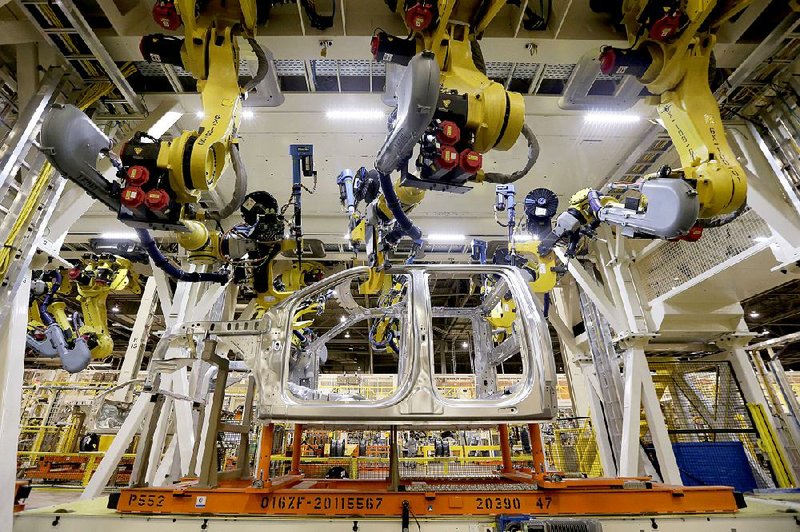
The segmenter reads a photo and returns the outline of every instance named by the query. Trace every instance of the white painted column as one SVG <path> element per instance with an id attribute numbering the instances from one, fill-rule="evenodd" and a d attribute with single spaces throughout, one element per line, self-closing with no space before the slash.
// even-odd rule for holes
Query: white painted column
<path id="1" fill-rule="evenodd" d="M 800 195 L 788 180 L 779 163 L 770 152 L 766 144 L 754 127 L 750 126 L 727 127 L 732 146 L 740 155 L 739 159 L 748 175 L 748 205 L 770 226 L 771 230 L 796 249 L 800 248 Z"/>
<path id="2" fill-rule="evenodd" d="M 624 395 L 623 428 L 619 474 L 623 477 L 638 476 L 640 461 L 640 433 L 641 411 L 643 406 L 660 467 L 662 479 L 666 484 L 683 485 L 661 408 L 642 346 L 634 346 L 626 350 L 625 357 L 624 378 L 625 390 Z"/>
<path id="3" fill-rule="evenodd" d="M 16 60 L 17 65 L 16 69 L 18 104 L 19 109 L 22 110 L 37 91 L 39 86 L 39 75 L 38 42 L 28 42 L 16 45 Z"/>
<path id="4" fill-rule="evenodd" d="M 619 467 L 619 475 L 623 477 L 634 477 L 639 475 L 640 422 L 641 400 L 641 384 L 636 366 L 637 359 L 635 349 L 630 349 L 625 353 L 624 375 L 623 421 L 622 432 L 622 440 L 620 448 Z"/>
<path id="5" fill-rule="evenodd" d="M 665 483 L 679 486 L 683 484 L 659 400 L 644 352 L 636 349 L 636 355 L 639 360 L 640 376 L 642 384 L 642 402 L 658 461 L 662 479 Z"/>
<path id="6" fill-rule="evenodd" d="M 152 411 L 153 403 L 151 402 L 152 394 L 147 392 L 142 392 L 137 398 L 123 423 L 105 454 L 98 467 L 81 495 L 79 499 L 90 499 L 100 496 L 118 465 L 125 451 L 133 440 L 141 425 L 142 421 L 146 419 Z"/>
<path id="7" fill-rule="evenodd" d="M 741 387 L 744 398 L 746 402 L 759 404 L 764 407 L 766 412 L 772 412 L 751 363 L 748 353 L 744 350 L 743 345 L 749 342 L 749 337 L 740 338 L 738 342 L 733 339 L 726 342 L 721 340 L 717 344 L 726 349 L 725 360 L 730 362 L 737 380 Z"/>
<path id="8" fill-rule="evenodd" d="M 567 377 L 572 404 L 575 415 L 579 417 L 587 417 L 589 412 L 588 384 L 576 359 L 586 359 L 585 354 L 579 350 L 573 331 L 572 311 L 569 301 L 569 293 L 575 291 L 573 285 L 555 288 L 552 292 L 552 303 L 548 319 L 555 329 L 557 333 L 564 366 L 564 371 Z"/>
<path id="9" fill-rule="evenodd" d="M 156 308 L 156 280 L 150 276 L 146 282 L 128 344 L 119 373 L 117 384 L 122 384 L 135 379 L 139 373 L 145 351 L 154 313 Z M 111 397 L 112 400 L 129 402 L 131 398 L 131 386 L 115 390 Z"/>
<path id="10" fill-rule="evenodd" d="M 0 496 L 0 530 L 10 531 L 12 526 L 16 475 L 17 461 L 17 450 L 22 394 L 28 301 L 31 277 L 29 272 L 21 284 L 11 304 L 13 308 L 4 323 L 0 324 L 0 435 L 0 484 L 2 488 Z"/>

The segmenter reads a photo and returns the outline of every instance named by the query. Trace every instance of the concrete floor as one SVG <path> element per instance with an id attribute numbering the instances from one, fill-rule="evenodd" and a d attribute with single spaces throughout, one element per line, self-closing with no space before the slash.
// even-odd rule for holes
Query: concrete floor
<path id="1" fill-rule="evenodd" d="M 52 487 L 42 487 L 34 486 L 26 502 L 26 510 L 64 504 L 76 501 L 82 492 L 82 488 Z"/>

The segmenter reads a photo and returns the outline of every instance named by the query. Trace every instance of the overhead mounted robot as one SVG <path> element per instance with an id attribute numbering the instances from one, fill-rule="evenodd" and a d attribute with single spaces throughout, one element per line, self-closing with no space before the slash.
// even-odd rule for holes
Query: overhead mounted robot
<path id="1" fill-rule="evenodd" d="M 169 30 L 184 26 L 184 38 L 159 34 L 143 37 L 140 48 L 147 61 L 183 66 L 197 79 L 204 115 L 198 129 L 184 131 L 174 138 L 155 139 L 140 131 L 122 146 L 118 156 L 112 152 L 113 142 L 100 131 L 85 114 L 73 106 L 53 107 L 42 126 L 41 140 L 49 160 L 62 173 L 116 213 L 121 221 L 136 228 L 141 242 L 155 264 L 178 281 L 244 282 L 256 291 L 262 309 L 289 295 L 273 287 L 272 260 L 281 252 L 295 247 L 298 260 L 302 254 L 300 219 L 301 176 L 314 175 L 311 145 L 292 145 L 294 168 L 291 203 L 295 214 L 290 230 L 293 240 L 287 240 L 284 213 L 271 193 L 258 191 L 247 194 L 247 176 L 239 150 L 238 131 L 245 99 L 254 96 L 262 106 L 280 105 L 280 92 L 270 90 L 274 75 L 268 77 L 268 53 L 255 42 L 256 26 L 267 21 L 271 2 L 260 3 L 258 13 L 255 0 L 219 1 L 163 0 L 154 7 L 155 19 Z M 190 262 L 219 270 L 205 273 L 186 272 L 175 266 L 161 252 L 148 230 L 173 231 L 178 244 L 188 251 Z M 236 180 L 231 200 L 218 210 L 205 210 L 200 203 L 203 193 L 214 191 L 227 166 L 232 167 Z M 238 37 L 248 40 L 259 62 L 252 80 L 239 84 L 240 56 Z M 108 181 L 96 168 L 98 156 L 107 156 L 116 169 L 116 180 Z M 212 226 L 239 211 L 244 221 L 225 232 Z M 305 9 L 323 27 L 329 27 L 333 17 L 319 17 L 316 11 Z"/>
<path id="2" fill-rule="evenodd" d="M 526 175 L 538 158 L 538 146 L 535 136 L 524 122 L 525 107 L 522 96 L 487 78 L 479 41 L 490 22 L 507 3 L 502 0 L 481 1 L 473 0 L 407 0 L 387 3 L 391 9 L 402 15 L 410 34 L 408 38 L 392 36 L 380 30 L 374 35 L 371 46 L 375 59 L 387 63 L 387 72 L 401 73 L 393 94 L 396 106 L 389 119 L 389 133 L 376 158 L 374 170 L 343 171 L 338 178 L 342 200 L 350 219 L 351 242 L 366 244 L 369 265 L 379 271 L 383 266 L 383 253 L 395 245 L 404 236 L 411 238 L 418 247 L 422 242 L 422 233 L 407 215 L 423 198 L 427 190 L 463 193 L 469 191 L 469 182 L 511 183 Z M 529 147 L 528 160 L 522 169 L 511 174 L 492 173 L 483 171 L 483 154 L 495 149 L 509 150 L 521 134 L 526 138 Z M 380 280 L 364 290 L 377 291 Z M 414 173 L 407 167 L 414 158 Z M 362 214 L 358 209 L 362 201 L 366 206 Z M 393 172 L 399 172 L 399 178 L 392 182 Z"/>
<path id="3" fill-rule="evenodd" d="M 634 76 L 653 94 L 648 100 L 656 105 L 660 118 L 680 156 L 681 167 L 676 169 L 665 167 L 637 183 L 613 185 L 605 192 L 589 189 L 580 190 L 571 198 L 569 209 L 558 217 L 555 229 L 542 242 L 540 253 L 548 253 L 558 241 L 579 239 L 581 232 L 590 233 L 601 221 L 619 227 L 624 235 L 632 237 L 699 239 L 703 228 L 728 223 L 744 210 L 747 192 L 746 177 L 726 139 L 718 105 L 709 85 L 709 70 L 717 32 L 721 25 L 749 5 L 752 0 L 617 0 L 609 2 L 591 2 L 594 9 L 607 12 L 625 27 L 630 45 L 626 48 L 604 47 L 600 57 L 601 69 L 604 74 Z M 622 201 L 618 196 L 629 193 Z"/>

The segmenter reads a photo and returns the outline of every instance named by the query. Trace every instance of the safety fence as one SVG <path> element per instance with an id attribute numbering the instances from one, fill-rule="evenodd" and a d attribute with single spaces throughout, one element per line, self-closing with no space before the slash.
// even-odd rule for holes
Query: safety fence
<path id="1" fill-rule="evenodd" d="M 643 282 L 644 293 L 648 300 L 652 300 L 696 279 L 701 275 L 744 253 L 770 238 L 772 233 L 768 225 L 753 210 L 748 210 L 736 219 L 721 227 L 705 229 L 701 240 L 697 242 L 678 241 L 661 243 L 651 252 L 637 260 L 635 268 Z"/>
<path id="2" fill-rule="evenodd" d="M 676 445 L 687 444 L 741 442 L 756 484 L 760 488 L 775 487 L 768 455 L 762 447 L 760 430 L 752 416 L 729 362 L 692 362 L 650 361 L 649 366 L 671 441 Z M 724 459 L 720 453 L 709 452 L 705 460 L 709 468 L 724 468 L 726 464 L 718 461 Z M 644 424 L 643 429 L 643 442 L 646 448 L 651 440 Z"/>
<path id="3" fill-rule="evenodd" d="M 545 457 L 553 470 L 568 473 L 584 474 L 589 477 L 600 477 L 603 473 L 594 432 L 590 420 L 583 418 L 572 418 L 570 419 L 560 419 L 553 423 L 542 423 L 541 427 Z"/>

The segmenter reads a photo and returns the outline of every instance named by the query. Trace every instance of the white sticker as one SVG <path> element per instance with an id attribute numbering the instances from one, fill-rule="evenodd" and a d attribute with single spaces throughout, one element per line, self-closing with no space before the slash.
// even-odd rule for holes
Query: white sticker
<path id="1" fill-rule="evenodd" d="M 254 207 L 256 203 L 253 198 L 247 198 L 243 205 L 246 209 L 250 210 Z"/>
<path id="2" fill-rule="evenodd" d="M 198 496 L 196 497 L 195 506 L 197 508 L 204 508 L 206 505 L 207 497 L 205 496 Z"/>

